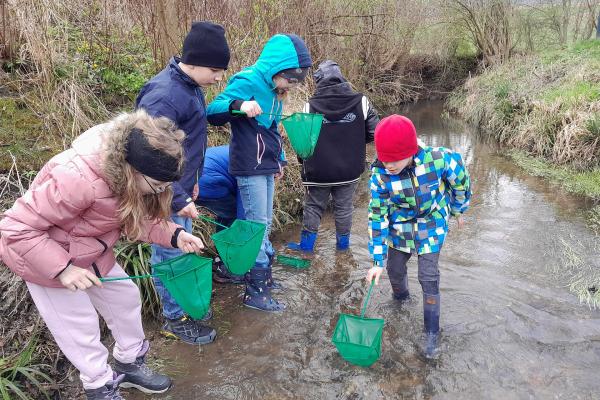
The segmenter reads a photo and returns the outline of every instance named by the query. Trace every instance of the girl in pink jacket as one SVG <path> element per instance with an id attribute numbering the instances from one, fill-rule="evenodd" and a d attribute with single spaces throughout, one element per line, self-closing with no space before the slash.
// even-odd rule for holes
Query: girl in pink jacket
<path id="1" fill-rule="evenodd" d="M 78 370 L 88 399 L 121 399 L 118 387 L 135 387 L 147 393 L 162 393 L 171 386 L 170 378 L 150 370 L 144 362 L 149 346 L 142 329 L 140 296 L 136 285 L 129 280 L 101 283 L 98 277 L 126 277 L 126 273 L 116 262 L 113 247 L 123 232 L 128 239 L 179 248 L 186 252 L 201 252 L 203 241 L 168 221 L 172 195 L 171 182 L 178 180 L 182 171 L 184 134 L 167 118 L 151 118 L 142 110 L 91 128 L 75 140 L 71 148 L 53 157 L 40 171 L 25 194 L 6 212 L 0 223 L 0 257 L 11 270 L 24 279 L 34 302 L 61 350 Z M 104 318 L 115 340 L 113 353 L 115 361 L 114 371 L 107 363 L 108 351 L 101 343 L 97 312 Z"/>

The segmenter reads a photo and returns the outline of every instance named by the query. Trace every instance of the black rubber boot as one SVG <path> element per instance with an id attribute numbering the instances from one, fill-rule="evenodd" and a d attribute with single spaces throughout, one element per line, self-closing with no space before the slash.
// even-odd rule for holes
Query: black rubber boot
<path id="1" fill-rule="evenodd" d="M 125 377 L 125 375 L 121 375 L 117 376 L 117 374 L 113 372 L 113 380 L 109 381 L 103 386 L 99 388 L 95 389 L 86 389 L 85 392 L 87 400 L 124 400 L 119 391 L 119 386 Z"/>
<path id="2" fill-rule="evenodd" d="M 149 349 L 149 342 L 146 340 L 142 349 L 134 362 L 126 364 L 115 360 L 115 365 L 114 369 L 116 373 L 125 375 L 120 387 L 125 388 L 135 388 L 145 393 L 164 393 L 171 387 L 172 383 L 171 379 L 167 376 L 155 372 L 146 365 L 145 361 L 145 357 Z"/>
<path id="3" fill-rule="evenodd" d="M 199 321 L 195 321 L 184 315 L 182 318 L 174 320 L 166 319 L 161 332 L 165 337 L 179 339 L 187 343 L 197 345 L 207 344 L 213 342 L 216 337 L 216 331 L 212 328 L 203 324 Z"/>
<path id="4" fill-rule="evenodd" d="M 268 269 L 262 269 L 254 268 L 246 274 L 246 290 L 244 296 L 243 304 L 248 307 L 264 311 L 273 312 L 283 311 L 286 307 L 284 303 L 279 302 L 271 297 L 271 290 L 267 285 L 268 273 Z"/>

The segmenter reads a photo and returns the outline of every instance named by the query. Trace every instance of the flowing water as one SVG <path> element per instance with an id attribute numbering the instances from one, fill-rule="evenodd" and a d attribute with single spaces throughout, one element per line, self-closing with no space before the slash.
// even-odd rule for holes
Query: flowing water
<path id="1" fill-rule="evenodd" d="M 421 290 L 417 280 L 415 259 L 409 261 L 409 282 L 412 300 L 402 306 L 393 301 L 386 274 L 373 293 L 366 316 L 385 319 L 381 359 L 368 369 L 348 365 L 338 354 L 330 339 L 340 312 L 358 314 L 367 286 L 363 276 L 371 263 L 368 252 L 367 217 L 368 192 L 365 180 L 356 196 L 351 252 L 335 252 L 335 228 L 330 212 L 323 220 L 311 268 L 298 270 L 275 264 L 274 274 L 287 288 L 277 297 L 288 303 L 288 310 L 281 314 L 270 314 L 244 308 L 241 304 L 242 287 L 215 285 L 213 325 L 219 332 L 215 344 L 199 347 L 159 339 L 155 329 L 148 328 L 161 369 L 175 377 L 175 386 L 166 394 L 151 397 L 155 399 L 568 399 L 600 399 L 600 313 L 581 304 L 566 286 L 563 271 L 572 259 L 598 267 L 598 241 L 584 225 L 585 202 L 521 171 L 508 160 L 497 155 L 494 146 L 482 142 L 460 122 L 441 118 L 441 102 L 427 102 L 399 111 L 413 118 L 421 139 L 431 145 L 444 145 L 463 153 L 475 187 L 471 207 L 466 216 L 466 226 L 459 231 L 453 222 L 440 259 L 442 308 L 442 353 L 438 361 L 424 361 L 418 350 L 422 321 Z M 286 242 L 298 238 L 299 226 L 273 238 L 277 250 L 282 253 Z M 129 391 L 127 399 L 144 399 L 143 395 Z"/>

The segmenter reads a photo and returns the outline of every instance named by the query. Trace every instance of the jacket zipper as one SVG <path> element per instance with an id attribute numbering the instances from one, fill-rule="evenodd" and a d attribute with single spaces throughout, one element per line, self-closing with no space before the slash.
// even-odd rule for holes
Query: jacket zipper
<path id="1" fill-rule="evenodd" d="M 417 192 L 417 188 L 415 185 L 414 180 L 416 177 L 410 170 L 408 171 L 415 199 L 415 205 L 416 209 L 415 222 L 413 225 L 413 236 L 415 243 L 415 253 L 418 254 L 418 247 L 419 249 L 418 240 L 419 242 L 418 235 L 418 217 L 420 213 L 420 208 L 418 196 Z"/>
<path id="2" fill-rule="evenodd" d="M 200 89 L 196 87 L 194 90 L 197 96 L 201 110 L 203 107 L 206 114 L 206 108 L 204 105 L 203 101 L 201 100 L 203 97 Z M 200 169 L 199 167 L 196 171 L 196 183 L 194 184 L 198 184 L 200 175 Z M 202 157 L 203 159 L 206 151 L 206 148 L 204 147 L 204 143 L 202 143 L 202 150 L 201 148 L 202 153 Z M 202 165 L 204 163 L 204 159 L 203 161 Z"/>

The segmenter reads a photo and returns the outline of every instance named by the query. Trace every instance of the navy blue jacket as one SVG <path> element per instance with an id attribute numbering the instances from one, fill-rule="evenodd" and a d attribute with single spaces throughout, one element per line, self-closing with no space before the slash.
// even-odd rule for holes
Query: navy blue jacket
<path id="1" fill-rule="evenodd" d="M 208 107 L 208 119 L 212 125 L 223 125 L 230 122 L 232 135 L 231 139 L 229 172 L 234 176 L 267 175 L 278 173 L 285 164 L 285 158 L 278 126 L 283 112 L 283 102 L 278 100 L 272 78 L 279 72 L 286 69 L 311 67 L 312 61 L 305 44 L 298 36 L 291 34 L 277 34 L 269 39 L 255 64 L 234 75 L 229 81 L 225 90 L 214 99 Z M 254 118 L 232 115 L 232 110 L 239 110 L 242 101 L 256 100 L 264 112 Z"/>
<path id="2" fill-rule="evenodd" d="M 190 202 L 194 186 L 197 182 L 202 169 L 207 143 L 207 124 L 205 99 L 201 87 L 178 67 L 179 58 L 173 57 L 165 68 L 145 84 L 136 100 L 136 108 L 145 109 L 149 115 L 157 117 L 166 117 L 172 120 L 186 135 L 184 142 L 185 164 L 182 178 L 173 184 L 174 195 L 172 205 L 173 212 L 177 212 L 183 208 Z"/>
<path id="3" fill-rule="evenodd" d="M 235 199 L 237 218 L 243 218 L 244 214 L 243 207 L 238 188 L 236 178 L 228 172 L 229 164 L 229 145 L 221 145 L 223 146 L 209 147 L 206 151 L 204 164 L 202 174 L 198 182 L 199 186 L 199 196 L 196 203 L 202 205 L 203 200 L 219 200 L 223 199 L 223 206 L 230 203 L 226 199 Z"/>
<path id="4" fill-rule="evenodd" d="M 206 152 L 204 165 L 202 174 L 199 180 L 200 193 L 200 197 L 208 199 L 217 199 L 236 194 L 237 188 L 236 178 L 228 172 L 229 162 L 229 145 L 214 147 L 209 147 Z"/>

